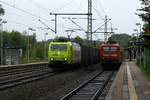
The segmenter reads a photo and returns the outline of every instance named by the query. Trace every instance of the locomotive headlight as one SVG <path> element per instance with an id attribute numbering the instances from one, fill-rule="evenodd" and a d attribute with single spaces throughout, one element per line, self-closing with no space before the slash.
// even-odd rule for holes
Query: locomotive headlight
<path id="1" fill-rule="evenodd" d="M 112 54 L 112 56 L 116 57 L 118 55 L 116 54 Z"/>
<path id="2" fill-rule="evenodd" d="M 51 60 L 54 60 L 52 57 Z"/>
<path id="3" fill-rule="evenodd" d="M 59 55 L 62 53 L 58 52 L 58 56 Z"/>
<path id="4" fill-rule="evenodd" d="M 67 59 L 68 58 L 65 58 L 65 62 Z"/>

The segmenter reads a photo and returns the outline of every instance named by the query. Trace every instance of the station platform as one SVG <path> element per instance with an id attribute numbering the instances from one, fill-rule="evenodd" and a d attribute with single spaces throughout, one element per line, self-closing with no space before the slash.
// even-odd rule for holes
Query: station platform
<path id="1" fill-rule="evenodd" d="M 107 95 L 105 100 L 150 100 L 150 78 L 146 77 L 135 63 L 135 61 L 128 61 L 126 60 L 121 66 L 115 79 L 108 93 L 108 95 Z"/>

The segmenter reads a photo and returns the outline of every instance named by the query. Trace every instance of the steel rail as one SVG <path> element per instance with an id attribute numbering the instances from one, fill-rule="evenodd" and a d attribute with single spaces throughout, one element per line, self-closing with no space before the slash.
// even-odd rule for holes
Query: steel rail
<path id="1" fill-rule="evenodd" d="M 71 99 L 76 100 L 80 99 L 79 100 L 85 99 L 83 100 L 96 100 L 100 94 L 101 94 L 108 82 L 111 78 L 113 75 L 113 71 L 103 71 L 105 72 L 101 72 L 90 79 L 83 84 L 78 87 L 71 92 L 60 99 L 61 100 L 73 100 Z"/>
<path id="2" fill-rule="evenodd" d="M 2 90 L 13 87 L 19 85 L 27 83 L 38 80 L 46 78 L 50 76 L 53 76 L 57 74 L 57 73 L 50 71 L 47 71 L 45 72 L 36 73 L 36 75 L 34 72 L 33 76 L 31 73 L 31 75 L 23 76 L 8 80 L 2 81 L 0 83 L 0 90 Z"/>
<path id="3" fill-rule="evenodd" d="M 42 68 L 31 68 L 25 69 L 27 68 L 22 69 L 14 70 L 1 72 L 0 74 L 0 78 L 6 76 L 14 75 L 22 73 L 32 72 L 42 70 L 40 69 L 45 70 L 50 68 L 44 68 L 40 67 Z"/>

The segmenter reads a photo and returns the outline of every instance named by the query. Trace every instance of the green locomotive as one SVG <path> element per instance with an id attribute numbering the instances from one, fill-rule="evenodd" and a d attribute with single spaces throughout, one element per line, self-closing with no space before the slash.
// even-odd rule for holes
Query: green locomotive
<path id="1" fill-rule="evenodd" d="M 74 42 L 66 41 L 68 42 L 50 42 L 49 47 L 48 54 L 48 58 L 49 64 L 51 67 L 55 65 L 60 65 L 64 64 L 62 65 L 66 64 L 64 65 L 75 64 L 79 64 L 81 61 L 81 49 L 80 45 Z"/>
<path id="2" fill-rule="evenodd" d="M 67 66 L 67 68 L 74 67 L 74 65 L 78 65 L 87 66 L 89 65 L 98 63 L 100 61 L 99 56 L 99 52 L 98 48 L 96 48 L 86 45 L 81 44 L 83 43 L 78 43 L 77 41 L 73 41 L 62 39 L 64 38 L 60 38 L 57 40 L 53 40 L 53 41 L 49 43 L 48 55 L 48 59 L 50 68 L 55 69 L 53 70 L 65 69 Z"/>

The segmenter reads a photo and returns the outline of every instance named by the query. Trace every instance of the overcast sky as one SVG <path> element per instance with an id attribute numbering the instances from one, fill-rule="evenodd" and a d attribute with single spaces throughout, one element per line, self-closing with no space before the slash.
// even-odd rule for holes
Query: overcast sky
<path id="1" fill-rule="evenodd" d="M 66 13 L 64 12 L 73 13 L 87 13 L 87 1 L 89 0 L 0 0 L 0 2 L 5 10 L 6 13 L 3 17 L 3 19 L 8 21 L 3 27 L 4 30 L 8 30 L 9 31 L 13 30 L 17 30 L 21 32 L 25 31 L 30 32 L 31 35 L 33 33 L 27 29 L 30 27 L 36 29 L 37 37 L 38 40 L 44 40 L 44 33 L 48 33 L 47 38 L 47 39 L 52 38 L 56 36 L 51 30 L 42 30 L 38 27 L 46 27 L 37 20 L 39 19 L 51 28 L 54 29 L 54 23 L 55 22 L 51 21 L 54 17 L 54 16 L 48 14 L 51 12 L 57 12 Z M 100 26 L 104 23 L 103 17 L 104 18 L 106 14 L 111 20 L 111 22 L 114 28 L 118 28 L 119 29 L 114 32 L 121 33 L 127 33 L 131 35 L 133 33 L 133 29 L 137 28 L 138 27 L 134 24 L 138 22 L 142 23 L 141 22 L 140 18 L 136 15 L 134 14 L 137 12 L 136 9 L 140 8 L 140 4 L 139 0 L 92 0 L 93 2 L 93 18 L 97 19 L 93 21 L 93 30 L 97 29 Z M 57 35 L 60 36 L 65 36 L 68 34 L 64 31 L 68 28 L 78 28 L 77 26 L 72 23 L 72 22 L 65 18 L 63 17 L 70 17 L 87 18 L 87 16 L 58 16 L 58 31 Z M 87 20 L 85 19 L 74 19 L 75 22 L 81 26 L 86 30 L 87 28 Z M 74 37 L 78 35 L 85 38 L 85 33 L 81 31 L 77 31 L 72 33 L 72 37 Z M 96 34 L 92 37 L 94 37 L 94 39 L 103 39 L 103 35 Z M 108 25 L 109 29 L 110 27 L 110 22 Z M 21 9 L 23 11 L 21 11 L 17 9 Z"/>

